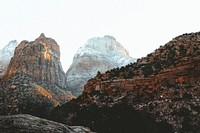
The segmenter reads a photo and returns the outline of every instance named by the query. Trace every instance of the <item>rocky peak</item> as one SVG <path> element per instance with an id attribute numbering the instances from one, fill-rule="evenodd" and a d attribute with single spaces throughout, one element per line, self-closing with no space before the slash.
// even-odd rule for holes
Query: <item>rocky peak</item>
<path id="1" fill-rule="evenodd" d="M 11 41 L 0 51 L 0 60 L 3 61 L 5 60 L 6 63 L 9 59 L 10 61 L 10 58 L 13 56 L 14 52 L 15 49 L 18 44 L 19 43 L 15 40 Z"/>
<path id="2" fill-rule="evenodd" d="M 39 37 L 40 38 L 46 38 L 45 34 L 43 33 L 41 33 Z"/>
<path id="3" fill-rule="evenodd" d="M 31 114 L 37 116 L 44 117 L 48 114 L 49 110 L 58 105 L 68 101 L 74 98 L 70 92 L 66 91 L 65 74 L 62 68 L 60 60 L 60 52 L 59 47 L 55 40 L 48 38 L 42 35 L 40 37 L 31 42 L 27 41 L 23 41 L 17 46 L 15 50 L 14 55 L 10 62 L 7 70 L 5 74 L 0 82 L 1 97 L 0 98 L 0 115 L 15 114 L 22 114 L 20 113 Z"/>
<path id="4" fill-rule="evenodd" d="M 10 51 L 10 49 L 15 49 L 15 47 L 16 47 L 18 43 L 17 40 L 13 40 L 11 41 L 1 50 L 5 52 Z"/>
<path id="5" fill-rule="evenodd" d="M 124 48 L 119 42 L 118 43 L 114 37 L 107 35 L 103 37 L 95 37 L 90 39 L 77 51 L 76 55 L 78 56 L 82 56 L 84 54 L 95 54 L 93 53 L 100 54 L 107 54 L 105 55 L 113 54 L 111 55 L 116 54 L 120 54 L 125 56 L 129 56 L 129 55 L 126 49 L 124 49 Z"/>
<path id="6" fill-rule="evenodd" d="M 13 57 L 14 53 L 14 51 L 16 47 L 18 44 L 19 43 L 15 40 L 12 40 L 14 41 L 10 41 L 1 51 L 0 49 L 0 77 L 4 74 L 6 70 L 11 58 Z"/>
<path id="7" fill-rule="evenodd" d="M 47 38 L 44 34 L 43 32 L 36 40 L 35 38 L 35 43 L 33 44 L 42 44 L 44 49 L 44 58 L 46 59 L 50 59 L 52 55 L 53 56 L 55 57 L 53 58 L 58 58 L 56 59 L 60 60 L 60 51 L 59 46 L 55 40 L 51 38 Z"/>
<path id="8" fill-rule="evenodd" d="M 87 80 L 93 77 L 97 74 L 98 71 L 103 72 L 110 69 L 117 67 L 123 66 L 135 61 L 132 57 L 129 56 L 127 50 L 125 50 L 123 46 L 118 42 L 117 42 L 115 38 L 107 35 L 108 36 L 100 37 L 95 37 L 88 40 L 83 46 L 79 48 L 73 59 L 73 62 L 66 74 L 67 78 L 67 87 L 73 94 L 78 95 L 83 91 L 84 84 L 88 81 Z"/>
<path id="9" fill-rule="evenodd" d="M 42 34 L 34 41 L 30 42 L 26 41 L 22 41 L 19 45 L 20 46 L 16 47 L 14 56 L 11 61 L 8 67 L 6 74 L 2 79 L 6 79 L 16 73 L 25 73 L 39 81 L 47 82 L 56 84 L 61 87 L 65 87 L 65 75 L 60 62 L 60 52 L 59 47 L 55 40 L 50 38 L 46 38 L 44 34 Z"/>

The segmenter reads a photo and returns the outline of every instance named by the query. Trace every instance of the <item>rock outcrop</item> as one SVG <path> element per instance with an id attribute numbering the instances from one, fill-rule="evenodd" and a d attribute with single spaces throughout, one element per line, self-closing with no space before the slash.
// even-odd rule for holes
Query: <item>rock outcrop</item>
<path id="1" fill-rule="evenodd" d="M 53 39 L 45 37 L 42 33 L 39 38 L 34 41 L 30 42 L 26 41 L 22 41 L 15 49 L 14 56 L 11 60 L 7 70 L 5 74 L 2 78 L 0 84 L 0 92 L 1 90 L 0 99 L 0 115 L 15 114 L 24 113 L 42 117 L 45 117 L 52 108 L 74 98 L 74 97 L 70 92 L 66 91 L 65 85 L 65 74 L 63 71 L 60 61 L 60 53 L 58 44 Z"/>
<path id="2" fill-rule="evenodd" d="M 126 49 L 125 50 L 121 44 L 117 42 L 115 38 L 111 36 L 105 36 L 101 38 L 100 37 L 96 37 L 88 40 L 83 46 L 79 48 L 73 59 L 73 62 L 70 67 L 66 74 L 67 81 L 67 87 L 73 94 L 77 96 L 81 94 L 83 90 L 84 86 L 87 82 L 87 80 L 93 77 L 97 74 L 98 71 L 102 73 L 110 69 L 123 66 L 135 61 L 135 59 L 131 58 L 128 53 Z"/>
<path id="3" fill-rule="evenodd" d="M 16 40 L 12 40 L 14 41 L 9 42 L 9 44 L 8 44 L 1 50 L 0 51 L 0 77 L 3 76 L 3 75 L 5 72 L 9 63 L 11 58 L 13 57 L 14 53 L 14 51 L 16 47 L 18 44 Z"/>
<path id="4" fill-rule="evenodd" d="M 54 120 L 73 125 L 81 125 L 88 126 L 91 130 L 99 132 L 139 132 L 143 133 L 180 132 L 196 133 L 200 132 L 200 51 L 200 32 L 195 33 L 185 34 L 177 37 L 152 53 L 134 63 L 128 65 L 124 67 L 112 69 L 89 80 L 85 86 L 83 93 L 76 99 L 72 101 L 54 109 L 49 117 Z"/>
<path id="5" fill-rule="evenodd" d="M 0 132 L 3 133 L 51 133 L 49 132 L 56 133 L 92 133 L 88 128 L 77 126 L 69 126 L 59 123 L 36 117 L 29 115 L 23 114 L 19 114 L 21 115 L 0 116 Z"/>
<path id="6" fill-rule="evenodd" d="M 15 50 L 14 56 L 11 60 L 6 73 L 4 77 L 2 78 L 6 79 L 13 76 L 14 74 L 19 73 L 25 73 L 27 74 L 36 80 L 39 81 L 47 83 L 47 82 L 56 84 L 62 88 L 66 87 L 65 78 L 65 74 L 62 68 L 60 61 L 60 53 L 59 46 L 54 39 L 48 38 L 46 38 L 44 34 L 42 34 L 34 41 L 30 42 L 26 41 L 22 41 Z"/>

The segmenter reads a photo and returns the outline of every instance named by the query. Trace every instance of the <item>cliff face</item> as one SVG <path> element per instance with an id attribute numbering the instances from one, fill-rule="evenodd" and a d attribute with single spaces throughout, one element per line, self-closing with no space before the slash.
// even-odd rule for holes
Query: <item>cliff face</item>
<path id="1" fill-rule="evenodd" d="M 110 69 L 121 66 L 126 65 L 131 62 L 134 62 L 135 60 L 129 56 L 127 50 L 123 48 L 121 44 L 117 42 L 115 38 L 110 36 L 105 36 L 101 38 L 99 37 L 92 38 L 87 41 L 82 47 L 80 47 L 74 57 L 73 62 L 66 74 L 66 76 L 67 88 L 76 96 L 81 94 L 83 90 L 84 86 L 87 82 L 87 80 L 93 77 L 97 74 L 98 71 L 102 73 Z"/>
<path id="2" fill-rule="evenodd" d="M 145 133 L 153 132 L 151 133 L 159 132 L 199 132 L 200 130 L 200 83 L 200 57 L 200 32 L 196 33 L 186 34 L 177 37 L 152 53 L 134 63 L 132 63 L 124 67 L 113 69 L 102 74 L 99 74 L 88 81 L 84 88 L 83 94 L 76 99 L 54 110 L 50 118 L 66 123 L 73 124 L 88 125 L 92 130 L 100 132 L 140 132 Z M 63 115 L 68 117 L 62 118 Z M 57 115 L 56 119 L 54 115 Z"/>
<path id="3" fill-rule="evenodd" d="M 41 34 L 39 38 L 38 38 L 34 41 L 30 42 L 26 41 L 22 41 L 19 45 L 15 50 L 14 56 L 11 60 L 6 73 L 3 79 L 6 79 L 12 76 L 17 73 L 25 73 L 36 80 L 44 82 L 47 82 L 56 84 L 61 87 L 66 87 L 65 78 L 65 74 L 62 68 L 60 61 L 60 52 L 59 47 L 55 40 L 54 40 L 50 38 L 46 38 L 44 34 Z"/>
<path id="4" fill-rule="evenodd" d="M 22 41 L 15 49 L 14 56 L 11 60 L 7 70 L 0 83 L 0 88 L 1 92 L 0 97 L 0 115 L 15 114 L 24 113 L 42 117 L 46 116 L 50 109 L 64 102 L 71 100 L 74 96 L 66 90 L 65 85 L 66 87 L 65 80 L 65 74 L 62 69 L 60 61 L 60 54 L 59 47 L 53 39 L 45 37 L 42 33 L 39 38 L 34 41 L 30 42 L 26 41 Z"/>
<path id="5" fill-rule="evenodd" d="M 5 72 L 9 63 L 11 58 L 13 57 L 14 53 L 14 51 L 16 47 L 18 44 L 16 40 L 14 40 L 10 42 L 1 50 L 0 51 L 0 77 L 3 76 L 3 75 Z"/>

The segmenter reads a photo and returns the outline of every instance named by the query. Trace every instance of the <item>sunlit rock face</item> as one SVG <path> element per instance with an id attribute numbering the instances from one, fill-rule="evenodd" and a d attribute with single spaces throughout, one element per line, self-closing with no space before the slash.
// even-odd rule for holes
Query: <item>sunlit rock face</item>
<path id="1" fill-rule="evenodd" d="M 67 87 L 74 95 L 78 95 L 82 93 L 84 86 L 85 83 L 86 85 L 87 80 L 93 77 L 97 74 L 98 71 L 103 72 L 112 68 L 123 66 L 135 61 L 135 59 L 131 58 L 129 55 L 127 50 L 118 42 L 117 42 L 115 38 L 107 35 L 108 36 L 101 37 L 97 37 L 89 39 L 83 46 L 79 48 L 73 59 L 73 62 L 70 67 L 66 74 L 67 78 L 66 76 Z"/>
<path id="2" fill-rule="evenodd" d="M 14 53 L 14 51 L 16 47 L 18 44 L 19 43 L 15 40 L 14 40 L 10 42 L 1 50 L 0 51 L 0 77 L 4 74 L 6 70 L 11 58 L 13 57 Z"/>
<path id="3" fill-rule="evenodd" d="M 5 79 L 15 74 L 16 73 L 25 73 L 29 75 L 31 77 L 39 81 L 53 83 L 58 85 L 59 86 L 64 88 L 66 86 L 65 79 L 65 74 L 62 68 L 60 60 L 60 53 L 59 46 L 54 39 L 48 38 L 46 38 L 44 34 L 42 34 L 34 41 L 30 42 L 26 41 L 22 41 L 16 49 L 14 54 L 14 58 L 12 58 L 8 67 L 6 74 L 3 79 Z"/>
<path id="4" fill-rule="evenodd" d="M 29 41 L 23 41 L 16 47 L 13 58 L 11 60 L 7 70 L 5 74 L 0 81 L 0 88 L 1 92 L 0 99 L 0 115 L 17 114 L 26 113 L 24 114 L 29 114 L 37 116 L 44 117 L 48 114 L 49 110 L 56 106 L 68 101 L 74 98 L 70 92 L 66 91 L 65 74 L 62 68 L 60 61 L 60 52 L 59 47 L 55 40 L 48 38 L 42 33 L 35 41 L 27 42 Z"/>

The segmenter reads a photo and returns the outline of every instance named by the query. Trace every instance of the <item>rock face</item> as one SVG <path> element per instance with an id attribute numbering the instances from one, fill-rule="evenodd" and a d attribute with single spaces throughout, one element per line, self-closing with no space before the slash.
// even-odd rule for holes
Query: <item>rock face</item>
<path id="1" fill-rule="evenodd" d="M 103 72 L 112 68 L 119 67 L 123 66 L 135 61 L 135 59 L 131 58 L 128 53 L 126 49 L 125 50 L 121 44 L 117 42 L 115 38 L 111 36 L 105 36 L 101 38 L 100 37 L 96 37 L 88 40 L 83 46 L 79 48 L 73 59 L 73 62 L 70 67 L 66 74 L 67 81 L 67 88 L 76 96 L 81 94 L 83 90 L 85 83 L 86 85 L 87 80 L 93 77 L 97 74 L 98 71 L 102 73 Z"/>
<path id="2" fill-rule="evenodd" d="M 14 51 L 16 47 L 18 44 L 16 40 L 12 40 L 14 41 L 9 42 L 9 44 L 8 44 L 1 50 L 0 51 L 0 77 L 4 74 L 6 70 L 11 58 L 13 57 L 14 53 Z"/>
<path id="3" fill-rule="evenodd" d="M 63 71 L 60 61 L 60 54 L 59 47 L 53 39 L 45 37 L 42 33 L 39 38 L 34 41 L 30 42 L 26 41 L 22 41 L 15 49 L 14 56 L 11 60 L 7 70 L 0 82 L 0 92 L 1 90 L 0 99 L 0 114 L 2 115 L 23 113 L 30 114 L 37 116 L 44 117 L 48 114 L 49 110 L 58 105 L 70 100 L 75 97 L 65 89 L 65 74 Z"/>
<path id="4" fill-rule="evenodd" d="M 177 37 L 152 53 L 134 63 L 128 65 L 124 67 L 112 69 L 89 80 L 85 86 L 83 93 L 76 99 L 72 101 L 54 109 L 51 114 L 50 117 L 55 120 L 73 125 L 79 124 L 90 127 L 91 130 L 99 132 L 108 132 L 112 133 L 121 132 L 162 133 L 163 132 L 187 132 L 196 133 L 200 132 L 200 51 L 200 32 L 196 33 L 186 34 Z"/>
<path id="5" fill-rule="evenodd" d="M 3 133 L 26 133 L 24 132 L 31 133 L 51 133 L 49 132 L 56 133 L 90 133 L 92 132 L 88 129 L 84 127 L 76 126 L 70 126 L 72 127 L 63 124 L 47 120 L 36 117 L 30 115 L 20 114 L 20 115 L 2 116 L 0 116 L 0 132 Z"/>
<path id="6" fill-rule="evenodd" d="M 41 34 L 39 38 L 38 38 L 34 41 L 30 42 L 26 41 L 22 41 L 16 49 L 14 55 L 14 56 L 11 60 L 9 65 L 5 77 L 4 75 L 4 79 L 6 79 L 12 76 L 17 73 L 25 73 L 27 74 L 36 80 L 44 82 L 47 82 L 56 84 L 61 87 L 66 87 L 65 78 L 65 74 L 62 68 L 60 61 L 60 52 L 59 47 L 55 40 L 54 40 L 50 38 L 46 38 L 44 34 Z"/>

